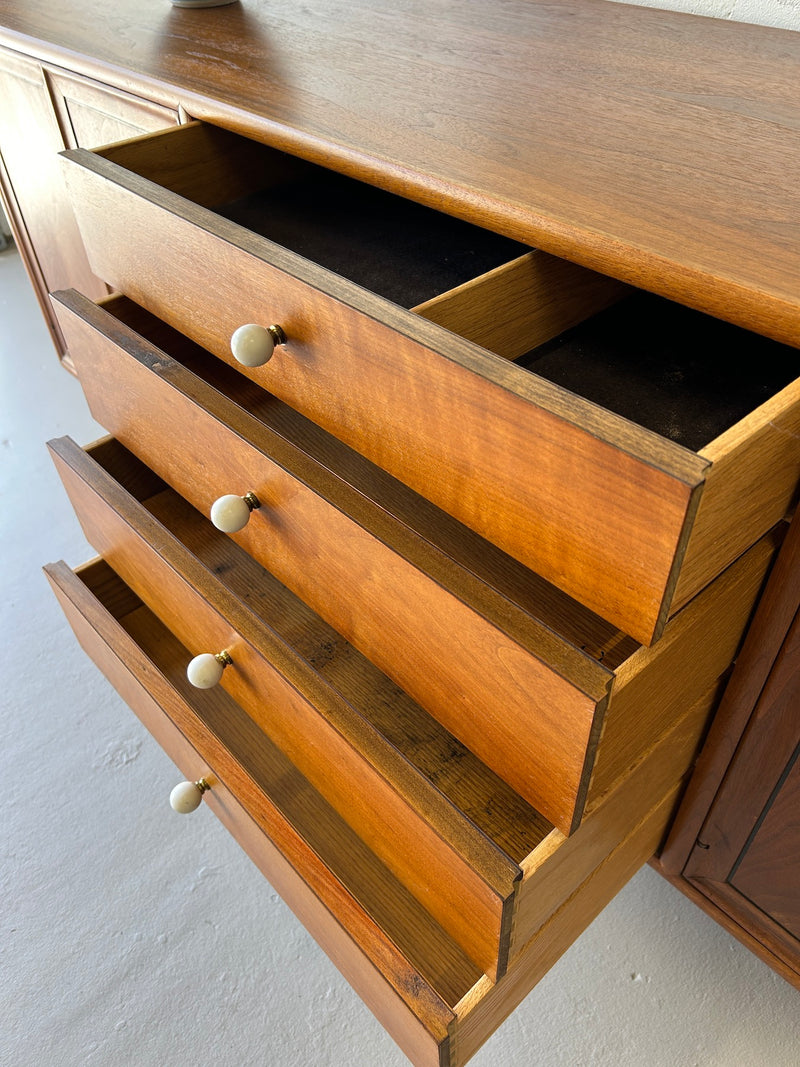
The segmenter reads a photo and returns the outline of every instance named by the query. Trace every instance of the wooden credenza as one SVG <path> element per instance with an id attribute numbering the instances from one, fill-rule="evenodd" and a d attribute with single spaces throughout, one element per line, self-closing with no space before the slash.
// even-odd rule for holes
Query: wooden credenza
<path id="1" fill-rule="evenodd" d="M 195 787 L 274 885 L 415 1064 L 464 1064 L 615 893 L 661 847 L 783 537 L 800 479 L 800 253 L 790 237 L 799 201 L 792 174 L 796 106 L 784 91 L 800 67 L 795 35 L 583 0 L 569 4 L 510 3 L 489 29 L 480 2 L 430 5 L 411 20 L 397 3 L 307 11 L 287 2 L 152 14 L 119 4 L 109 25 L 81 0 L 50 9 L 0 0 L 3 187 L 21 249 L 94 415 L 112 436 L 86 449 L 63 437 L 50 450 L 97 560 L 74 571 L 61 562 L 46 571 L 79 640 Z M 769 840 L 792 796 L 790 784 L 771 817 Z M 202 59 L 186 43 L 202 35 Z"/>

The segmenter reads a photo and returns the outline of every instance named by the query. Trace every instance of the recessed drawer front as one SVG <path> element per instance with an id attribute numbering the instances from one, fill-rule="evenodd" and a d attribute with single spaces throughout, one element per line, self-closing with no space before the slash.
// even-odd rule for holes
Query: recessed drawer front
<path id="1" fill-rule="evenodd" d="M 572 394 L 453 333 L 466 312 L 457 299 L 441 314 L 425 300 L 418 316 L 208 209 L 248 194 L 252 181 L 292 187 L 306 179 L 293 174 L 297 162 L 218 130 L 196 125 L 95 153 L 68 153 L 67 178 L 93 269 L 107 281 L 232 365 L 230 337 L 243 323 L 278 324 L 287 338 L 264 367 L 243 372 L 423 495 L 624 631 L 647 643 L 662 630 L 707 461 Z M 506 342 L 505 324 L 520 311 L 493 300 L 483 318 L 495 323 L 499 346 L 515 357 L 525 349 Z M 609 301 L 581 282 L 584 315 Z M 581 316 L 570 313 L 549 330 L 533 330 L 532 347 Z M 562 295 L 551 287 L 544 294 L 520 296 L 521 302 L 558 304 Z M 469 309 L 486 289 L 481 286 L 460 303 Z M 493 271 L 488 271 L 488 292 L 503 292 Z M 391 261 L 393 234 L 386 235 L 386 262 Z M 448 330 L 422 316 L 448 323 Z"/>
<path id="2" fill-rule="evenodd" d="M 54 304 L 95 419 L 206 516 L 221 495 L 254 493 L 262 505 L 233 539 L 397 683 L 566 834 L 580 822 L 612 674 L 599 660 L 611 647 L 618 656 L 636 645 L 511 561 L 499 560 L 497 578 L 514 587 L 504 596 L 474 571 L 490 558 L 493 549 L 476 537 L 471 557 L 462 565 L 454 558 L 473 535 L 248 382 L 191 346 L 180 356 L 202 373 L 217 370 L 216 385 L 235 390 L 229 397 L 108 312 L 73 294 L 60 294 Z M 552 617 L 543 622 L 538 613 L 550 595 Z M 566 641 L 557 631 L 569 625 L 575 633 Z M 171 345 L 184 341 L 169 334 Z"/>
<path id="3" fill-rule="evenodd" d="M 102 560 L 73 573 L 62 563 L 45 569 L 80 643 L 191 781 L 205 777 L 211 788 L 203 797 L 280 893 L 417 1067 L 460 1067 L 473 1054 L 660 843 L 720 687 L 718 678 L 690 702 L 687 690 L 676 697 L 679 705 L 642 757 L 624 773 L 605 800 L 570 839 L 535 819 L 498 788 L 493 803 L 464 792 L 465 812 L 493 823 L 493 830 L 522 868 L 508 969 L 496 983 L 486 977 L 453 938 L 312 785 L 262 727 L 223 689 L 194 690 L 186 680 L 185 664 L 190 653 Z M 706 609 L 712 617 L 726 611 L 741 633 L 745 604 L 752 605 L 775 543 L 757 547 L 722 579 Z M 440 750 L 439 778 L 454 787 L 469 760 L 448 775 L 446 746 Z M 136 476 L 141 493 L 147 492 L 148 478 Z"/>

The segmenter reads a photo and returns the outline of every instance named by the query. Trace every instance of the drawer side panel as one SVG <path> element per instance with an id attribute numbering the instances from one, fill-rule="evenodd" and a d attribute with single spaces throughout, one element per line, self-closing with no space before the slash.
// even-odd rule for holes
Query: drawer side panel
<path id="1" fill-rule="evenodd" d="M 535 986 L 578 937 L 657 849 L 665 834 L 683 787 L 683 782 L 672 785 L 625 839 L 544 925 L 517 958 L 505 976 L 490 992 L 485 979 L 456 1007 L 457 1019 L 453 1044 L 453 1064 L 464 1065 Z"/>
<path id="2" fill-rule="evenodd" d="M 763 404 L 744 420 L 705 448 L 702 454 L 712 463 L 686 552 L 686 556 L 676 589 L 672 611 L 677 611 L 761 535 L 788 515 L 797 500 L 800 481 L 800 382 L 799 378 Z"/>

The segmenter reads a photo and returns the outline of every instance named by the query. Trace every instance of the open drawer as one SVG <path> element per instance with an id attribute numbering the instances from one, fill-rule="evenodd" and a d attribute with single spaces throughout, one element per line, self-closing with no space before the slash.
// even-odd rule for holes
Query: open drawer
<path id="1" fill-rule="evenodd" d="M 549 822 L 280 583 L 115 440 L 105 440 L 85 451 L 66 438 L 50 443 L 51 453 L 88 539 L 152 613 L 194 654 L 225 651 L 231 661 L 219 682 L 412 895 L 416 897 L 481 970 L 496 978 L 541 918 L 542 898 L 538 879 L 525 879 L 523 869 L 539 868 L 538 846 L 556 833 Z M 573 846 L 579 856 L 591 839 L 595 861 L 599 825 L 611 818 L 615 832 L 640 811 L 635 803 L 610 816 L 608 800 L 640 763 L 650 761 L 646 788 L 675 782 L 689 753 L 680 747 L 653 766 L 662 737 L 684 722 L 691 707 L 693 727 L 701 727 L 710 705 L 701 703 L 731 661 L 776 542 L 766 538 L 679 616 L 658 648 L 632 654 L 620 699 L 630 729 L 609 731 L 615 755 L 600 761 L 599 786 L 592 799 L 594 816 L 588 814 Z"/>
<path id="2" fill-rule="evenodd" d="M 195 124 L 99 150 L 67 152 L 67 180 L 93 268 L 102 278 L 233 366 L 230 337 L 243 324 L 279 325 L 286 339 L 265 366 L 240 371 L 634 638 L 648 644 L 662 632 L 667 619 L 783 516 L 795 492 L 800 468 L 800 384 L 793 350 L 717 324 L 700 315 L 683 325 L 682 310 L 665 302 L 622 310 L 613 322 L 633 332 L 634 347 L 647 348 L 678 311 L 678 343 L 692 349 L 699 321 L 705 353 L 721 348 L 720 394 L 728 378 L 730 346 L 763 378 L 743 390 L 751 409 L 733 404 L 709 437 L 688 449 L 670 439 L 670 424 L 649 430 L 541 376 L 545 365 L 526 355 L 620 296 L 618 284 L 539 253 L 529 253 L 488 233 L 215 128 Z M 423 291 L 401 284 L 424 277 Z M 662 409 L 681 409 L 667 394 Z"/>
<path id="3" fill-rule="evenodd" d="M 714 684 L 669 727 L 596 813 L 569 839 L 524 813 L 524 806 L 512 801 L 486 805 L 483 819 L 521 866 L 509 967 L 497 983 L 486 977 L 455 940 L 314 787 L 263 728 L 221 687 L 197 691 L 186 682 L 185 665 L 190 653 L 102 560 L 73 573 L 63 562 L 45 569 L 80 643 L 190 780 L 207 779 L 206 801 L 267 876 L 415 1065 L 443 1067 L 464 1063 L 659 844 L 718 689 Z M 456 783 L 460 768 L 448 770 L 448 754 L 431 738 L 421 744 L 433 769 L 438 758 L 440 780 Z M 341 642 L 318 650 L 340 680 L 352 669 L 352 659 Z M 482 801 L 466 789 L 461 796 L 474 816 Z M 302 627 L 309 641 L 326 640 L 322 631 L 310 632 L 305 619 Z M 750 584 L 762 563 L 749 559 Z"/>
<path id="4" fill-rule="evenodd" d="M 100 309 L 75 293 L 56 295 L 55 307 L 95 418 L 171 487 L 207 516 L 221 494 L 253 492 L 261 504 L 234 540 L 382 670 L 561 831 L 568 835 L 675 715 L 726 668 L 747 616 L 723 611 L 706 639 L 703 620 L 715 601 L 713 592 L 673 621 L 659 645 L 643 648 L 437 509 L 296 412 L 122 297 Z M 99 521 L 91 542 L 103 553 L 109 546 Z"/>

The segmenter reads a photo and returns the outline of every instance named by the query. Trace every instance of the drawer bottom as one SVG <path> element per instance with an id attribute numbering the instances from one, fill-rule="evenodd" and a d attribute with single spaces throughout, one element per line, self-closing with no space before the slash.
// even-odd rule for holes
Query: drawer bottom
<path id="1" fill-rule="evenodd" d="M 74 572 L 61 562 L 45 570 L 80 643 L 188 779 L 206 778 L 211 787 L 204 798 L 414 1064 L 450 1067 L 465 1063 L 660 844 L 681 788 L 679 769 L 625 826 L 625 830 L 592 863 L 589 874 L 567 893 L 556 894 L 536 931 L 498 982 L 490 981 L 379 860 L 232 698 L 220 689 L 194 690 L 185 679 L 186 650 L 101 559 Z"/>

